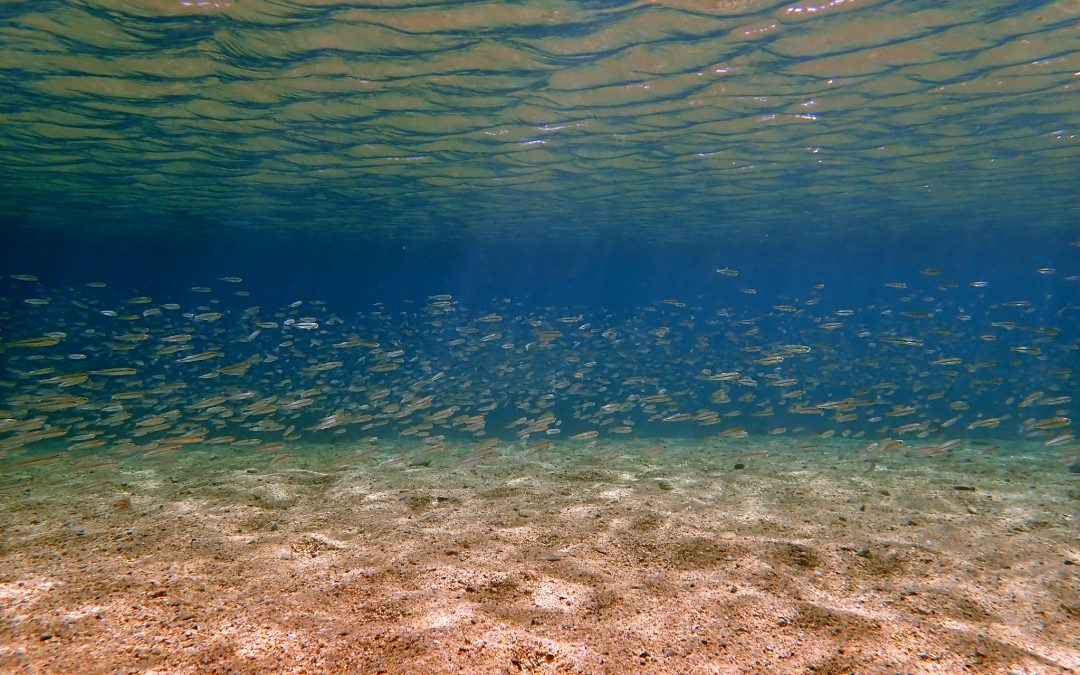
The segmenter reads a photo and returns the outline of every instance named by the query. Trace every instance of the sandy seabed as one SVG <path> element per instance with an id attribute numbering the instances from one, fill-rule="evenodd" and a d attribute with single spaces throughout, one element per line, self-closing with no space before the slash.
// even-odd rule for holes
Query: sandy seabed
<path id="1" fill-rule="evenodd" d="M 1080 669 L 1080 555 L 1077 514 L 1080 478 L 1036 446 L 1003 447 L 991 455 L 972 447 L 929 459 L 899 454 L 870 463 L 849 447 L 805 447 L 749 441 L 723 448 L 641 442 L 618 445 L 557 444 L 544 454 L 523 457 L 511 448 L 481 459 L 455 447 L 433 458 L 398 448 L 297 447 L 286 460 L 203 447 L 155 458 L 68 457 L 51 465 L 10 464 L 0 484 L 0 671 L 30 673 L 334 673 L 553 672 L 769 673 L 1074 672 Z"/>

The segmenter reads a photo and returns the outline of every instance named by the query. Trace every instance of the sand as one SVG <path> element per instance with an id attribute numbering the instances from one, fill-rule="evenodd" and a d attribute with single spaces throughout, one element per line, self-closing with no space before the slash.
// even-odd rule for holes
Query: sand
<path id="1" fill-rule="evenodd" d="M 1080 477 L 1040 446 L 1003 446 L 993 454 L 974 446 L 929 459 L 897 454 L 869 463 L 849 446 L 805 448 L 778 441 L 762 456 L 763 440 L 722 447 L 640 441 L 623 445 L 564 443 L 529 458 L 504 445 L 492 459 L 454 447 L 434 457 L 408 451 L 408 446 L 289 448 L 292 457 L 271 466 L 269 456 L 199 447 L 157 458 L 129 457 L 95 468 L 98 456 L 72 457 L 48 466 L 9 466 L 0 485 L 0 669 L 4 672 L 276 673 L 545 672 L 771 673 L 1074 672 L 1080 668 L 1080 560 L 1077 517 Z"/>

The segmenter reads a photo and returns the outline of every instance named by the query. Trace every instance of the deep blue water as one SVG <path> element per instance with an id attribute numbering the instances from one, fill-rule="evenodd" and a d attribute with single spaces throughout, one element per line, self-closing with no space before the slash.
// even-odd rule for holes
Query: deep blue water
<path id="1" fill-rule="evenodd" d="M 315 232 L 302 236 L 197 231 L 156 234 L 91 232 L 39 233 L 5 226 L 0 243 L 0 268 L 8 272 L 29 271 L 55 284 L 77 285 L 96 279 L 136 292 L 176 294 L 223 276 L 241 276 L 254 298 L 271 302 L 292 299 L 323 299 L 343 309 L 421 299 L 439 292 L 472 303 L 507 297 L 534 304 L 589 305 L 610 308 L 632 308 L 670 298 L 719 306 L 768 307 L 787 298 L 808 298 L 815 284 L 821 284 L 822 309 L 877 303 L 895 306 L 899 293 L 884 284 L 904 281 L 911 291 L 938 296 L 941 281 L 960 284 L 949 295 L 953 302 L 1029 300 L 1040 321 L 1061 322 L 1063 312 L 1078 302 L 1076 274 L 1080 272 L 1080 231 L 1019 227 L 1011 229 L 927 225 L 898 232 L 877 229 L 870 220 L 859 230 L 838 234 L 759 228 L 684 242 L 642 240 L 634 236 L 567 241 L 523 236 L 516 240 L 448 239 L 383 239 Z M 717 272 L 719 268 L 737 269 L 739 277 L 727 278 Z M 940 277 L 919 274 L 930 267 L 941 271 Z M 737 292 L 744 287 L 758 291 L 754 297 Z M 982 289 L 969 287 L 975 280 L 988 282 Z"/>

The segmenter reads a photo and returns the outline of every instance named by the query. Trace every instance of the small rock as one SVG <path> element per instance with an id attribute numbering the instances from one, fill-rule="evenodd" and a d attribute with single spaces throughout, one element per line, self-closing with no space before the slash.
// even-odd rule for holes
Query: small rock
<path id="1" fill-rule="evenodd" d="M 48 632 L 45 632 L 40 634 L 39 639 L 43 641 L 47 641 L 52 639 L 54 637 L 52 633 Z"/>

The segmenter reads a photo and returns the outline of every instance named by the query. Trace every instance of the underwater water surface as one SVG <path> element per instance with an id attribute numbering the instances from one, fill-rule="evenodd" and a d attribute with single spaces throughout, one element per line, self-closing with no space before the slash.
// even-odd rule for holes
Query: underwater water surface
<path id="1" fill-rule="evenodd" d="M 232 0 L 51 0 L 0 4 L 0 555 L 0 667 L 14 671 L 128 668 L 164 672 L 626 672 L 1071 672 L 1080 666 L 1077 397 L 1080 362 L 1080 10 L 1074 2 L 711 1 L 364 2 Z"/>

